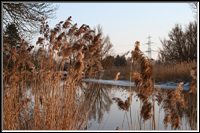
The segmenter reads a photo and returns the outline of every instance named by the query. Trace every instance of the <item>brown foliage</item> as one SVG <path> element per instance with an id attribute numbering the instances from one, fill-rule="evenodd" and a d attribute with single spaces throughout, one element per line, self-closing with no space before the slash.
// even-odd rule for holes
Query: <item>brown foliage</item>
<path id="1" fill-rule="evenodd" d="M 25 129 L 30 130 L 69 130 L 84 129 L 93 104 L 90 108 L 86 108 L 85 105 L 88 101 L 84 100 L 82 84 L 82 70 L 89 75 L 94 75 L 102 69 L 100 61 L 101 57 L 101 33 L 97 33 L 89 31 L 89 26 L 83 25 L 78 29 L 76 24 L 72 25 L 70 16 L 65 22 L 58 23 L 54 28 L 50 30 L 48 24 L 42 21 L 40 33 L 45 37 L 39 37 L 37 43 L 39 47 L 38 51 L 32 51 L 33 47 L 26 48 L 26 45 L 22 42 L 23 44 L 19 50 L 20 51 L 14 50 L 10 53 L 10 58 L 13 62 L 14 66 L 12 70 L 10 70 L 6 67 L 4 67 L 3 91 L 3 130 L 21 130 Z M 62 81 L 64 66 L 67 61 L 68 63 L 66 79 Z M 91 33 L 89 39 L 85 41 L 83 35 L 89 33 Z M 55 57 L 57 51 L 57 57 L 62 58 L 62 60 L 56 60 Z M 48 50 L 45 50 L 44 46 L 48 46 Z M 81 91 L 81 95 L 77 93 Z M 95 101 L 96 96 L 95 94 L 94 99 Z M 125 105 L 128 105 L 127 101 Z"/>
<path id="2" fill-rule="evenodd" d="M 115 101 L 117 104 L 120 110 L 121 109 L 127 111 L 128 111 L 130 104 L 131 98 L 133 94 L 134 93 L 130 93 L 129 97 L 124 101 L 126 102 L 124 102 L 119 98 L 114 97 L 112 100 L 116 100 Z"/>
<path id="3" fill-rule="evenodd" d="M 197 87 L 196 89 L 197 83 L 197 67 L 196 67 L 192 68 L 192 69 L 190 73 L 190 74 L 193 78 L 193 79 L 191 83 L 190 93 L 192 93 L 196 94 L 197 92 Z"/>

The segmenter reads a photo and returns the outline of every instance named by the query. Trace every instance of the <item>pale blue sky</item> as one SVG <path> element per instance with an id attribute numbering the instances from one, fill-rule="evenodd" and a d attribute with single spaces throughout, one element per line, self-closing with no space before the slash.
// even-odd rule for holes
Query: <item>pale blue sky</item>
<path id="1" fill-rule="evenodd" d="M 165 36 L 167 39 L 169 31 L 175 26 L 176 22 L 177 23 L 181 24 L 183 29 L 189 22 L 194 21 L 194 14 L 191 9 L 188 3 L 133 3 L 135 2 L 129 3 L 96 3 L 74 3 L 70 3 L 54 3 L 60 6 L 56 13 L 57 18 L 49 21 L 50 27 L 52 28 L 61 21 L 65 21 L 69 16 L 72 16 L 72 24 L 77 23 L 79 28 L 83 24 L 87 24 L 92 28 L 97 27 L 98 23 L 103 28 L 103 32 L 104 36 L 108 35 L 115 51 L 116 55 L 121 54 L 133 49 L 136 41 L 140 41 L 140 44 L 146 44 L 148 41 L 147 37 L 152 35 L 151 41 L 157 43 L 152 45 L 152 50 L 158 50 L 158 47 L 162 48 L 159 37 L 163 39 Z M 147 50 L 147 45 L 141 45 L 140 48 L 143 52 Z M 152 58 L 156 59 L 158 54 L 154 51 L 152 54 Z M 147 53 L 144 54 L 148 55 Z"/>

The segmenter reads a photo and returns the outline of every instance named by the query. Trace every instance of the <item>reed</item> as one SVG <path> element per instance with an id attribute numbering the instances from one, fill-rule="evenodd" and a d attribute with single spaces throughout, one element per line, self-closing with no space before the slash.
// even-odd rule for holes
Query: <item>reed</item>
<path id="1" fill-rule="evenodd" d="M 155 61 L 152 66 L 154 68 L 152 72 L 152 76 L 155 80 L 156 83 L 160 82 L 164 82 L 172 81 L 177 83 L 182 82 L 192 82 L 193 78 L 190 73 L 191 69 L 192 68 L 197 66 L 197 62 L 194 60 L 188 60 L 188 61 L 173 63 L 157 63 L 159 62 Z M 128 65 L 124 67 L 113 67 L 105 71 L 103 78 L 104 79 L 112 79 L 115 77 L 115 73 L 120 72 L 119 80 L 130 80 L 130 79 L 129 75 L 131 67 L 131 65 Z M 132 66 L 132 70 L 137 72 L 138 65 L 136 64 Z M 131 81 L 135 81 L 133 80 L 131 80 Z"/>
<path id="2" fill-rule="evenodd" d="M 193 67 L 191 71 L 190 70 L 190 75 L 191 75 L 193 79 L 191 83 L 191 87 L 189 92 L 192 93 L 196 94 L 197 92 L 197 87 L 196 89 L 197 83 L 197 67 Z"/>
<path id="3" fill-rule="evenodd" d="M 182 92 L 182 87 L 180 87 L 184 84 L 181 82 L 174 91 L 167 89 L 169 90 L 165 90 L 165 97 L 164 101 L 163 99 L 164 105 L 165 117 L 163 121 L 165 125 L 165 130 L 167 127 L 169 122 L 170 124 L 171 122 L 171 129 L 178 129 L 182 128 L 180 126 L 180 116 L 178 115 L 177 108 L 177 103 L 180 103 L 182 108 L 186 109 L 185 108 L 184 94 L 183 96 Z"/>
<path id="4" fill-rule="evenodd" d="M 13 62 L 13 68 L 4 67 L 3 72 L 4 72 L 3 81 L 3 130 L 68 130 L 87 129 L 87 121 L 92 109 L 93 103 L 89 109 L 84 106 L 90 101 L 85 101 L 84 90 L 82 86 L 82 71 L 90 77 L 95 76 L 102 68 L 100 62 L 101 54 L 101 50 L 103 47 L 103 43 L 101 39 L 102 33 L 91 30 L 88 25 L 83 25 L 79 28 L 77 28 L 77 24 L 71 24 L 71 15 L 66 21 L 62 21 L 56 25 L 54 29 L 50 29 L 48 23 L 43 20 L 41 23 L 41 28 L 40 32 L 41 36 L 36 43 L 39 48 L 37 52 L 33 50 L 33 46 L 29 46 L 21 40 L 21 47 L 19 50 L 15 49 L 8 54 L 9 56 L 8 63 Z M 62 71 L 64 71 L 64 66 L 68 61 L 67 76 L 63 81 L 63 76 Z M 93 100 L 95 100 L 97 94 L 96 93 Z"/>
<path id="5" fill-rule="evenodd" d="M 143 122 L 145 125 L 145 121 L 149 119 L 151 124 L 152 123 L 150 128 L 155 130 L 156 128 L 155 115 L 155 111 L 154 107 L 155 105 L 155 101 L 157 101 L 158 106 L 160 106 L 159 110 L 159 114 L 158 123 L 159 125 L 160 117 L 160 112 L 162 102 L 163 104 L 162 108 L 163 107 L 165 114 L 165 116 L 163 122 L 165 126 L 165 129 L 167 129 L 169 122 L 171 125 L 171 129 L 181 129 L 180 124 L 180 117 L 177 109 L 179 105 L 184 111 L 186 108 L 186 104 L 184 94 L 182 94 L 182 88 L 183 82 L 180 82 L 176 89 L 174 91 L 169 89 L 162 92 L 159 86 L 158 85 L 157 92 L 157 94 L 155 90 L 153 80 L 155 80 L 155 76 L 153 74 L 155 70 L 154 66 L 155 66 L 153 61 L 152 60 L 148 60 L 140 50 L 139 47 L 139 43 L 140 42 L 136 41 L 135 49 L 131 52 L 132 54 L 132 58 L 133 62 L 138 64 L 137 67 L 132 75 L 132 76 L 137 88 L 137 96 L 140 100 L 140 117 L 143 118 Z M 191 71 L 191 77 L 193 77 L 192 86 L 190 89 L 190 94 L 192 91 L 195 95 L 196 93 L 196 89 L 195 89 L 197 81 L 196 74 L 198 72 L 194 71 L 197 70 L 195 66 Z M 125 107 L 126 104 L 119 98 L 112 98 L 117 102 L 119 109 L 125 110 L 129 111 Z M 140 122 L 140 131 L 142 128 L 142 123 L 141 119 L 137 121 Z M 193 65 L 195 65 L 195 62 L 192 62 Z M 181 64 L 176 64 L 177 66 Z M 182 67 L 183 63 L 181 63 Z M 158 124 L 158 128 L 159 130 L 159 126 Z"/>
<path id="6" fill-rule="evenodd" d="M 86 89 L 82 86 L 82 78 L 88 78 L 95 77 L 102 68 L 100 61 L 102 56 L 101 52 L 104 45 L 101 38 L 102 34 L 100 31 L 91 30 L 89 26 L 84 24 L 78 29 L 77 24 L 71 25 L 71 15 L 66 21 L 62 21 L 56 25 L 54 29 L 50 29 L 48 23 L 43 20 L 41 23 L 41 28 L 40 32 L 42 37 L 39 37 L 36 43 L 39 47 L 38 51 L 33 51 L 34 46 L 30 46 L 21 40 L 21 48 L 7 52 L 7 62 L 3 69 L 3 130 L 78 130 L 88 129 L 87 121 L 95 104 L 95 101 L 98 96 L 98 92 L 100 85 L 97 87 L 88 85 Z M 127 71 L 114 69 L 111 76 L 114 81 L 120 79 L 120 76 L 128 77 L 130 81 L 135 81 L 138 94 L 136 95 L 140 100 L 141 107 L 138 116 L 138 124 L 140 121 L 140 129 L 142 129 L 142 123 L 149 119 L 152 126 L 151 129 L 156 129 L 154 104 L 156 100 L 159 106 L 163 105 L 165 116 L 163 121 L 166 130 L 170 122 L 172 129 L 180 129 L 180 117 L 177 109 L 178 105 L 186 111 L 186 107 L 185 96 L 182 91 L 183 82 L 180 83 L 174 91 L 170 90 L 163 91 L 158 87 L 156 94 L 154 86 L 154 80 L 161 81 L 168 81 L 172 75 L 177 79 L 183 79 L 188 80 L 192 78 L 190 91 L 192 95 L 196 96 L 197 90 L 197 71 L 196 62 L 192 61 L 188 63 L 179 63 L 171 65 L 156 65 L 143 54 L 139 48 L 140 42 L 136 41 L 135 48 L 131 53 L 131 60 L 134 64 Z M 124 123 L 125 116 L 130 107 L 133 94 L 130 85 L 129 97 L 124 101 L 116 97 L 112 99 L 116 102 L 120 110 L 125 111 L 123 122 Z M 187 113 L 192 116 L 191 123 L 192 130 L 197 128 L 195 118 L 197 109 L 195 113 L 187 112 Z M 67 77 L 63 81 L 63 72 L 67 62 L 68 66 L 66 71 Z M 195 104 L 195 97 L 188 99 Z M 136 116 L 135 118 L 134 129 L 138 129 L 136 126 Z M 12 68 L 8 67 L 8 64 L 13 64 Z M 85 90 L 90 90 L 84 96 Z M 193 105 L 189 107 L 193 112 Z M 5 52 L 7 45 L 3 47 Z M 191 65 L 194 67 L 190 72 Z M 133 129 L 132 117 L 131 124 Z M 189 70 L 190 76 L 187 75 Z M 81 74 L 84 70 L 84 75 Z"/>
<path id="7" fill-rule="evenodd" d="M 129 109 L 131 98 L 133 94 L 134 93 L 130 93 L 129 97 L 124 101 L 126 102 L 124 102 L 119 98 L 115 97 L 111 100 L 115 100 L 115 101 L 117 104 L 120 110 L 123 110 L 128 111 Z"/>
<path id="8" fill-rule="evenodd" d="M 160 123 L 160 116 L 161 104 L 163 100 L 163 95 L 160 87 L 158 85 L 157 90 L 156 99 L 154 100 L 156 100 L 159 107 L 159 111 L 158 124 L 158 129 L 159 131 Z"/>
<path id="9" fill-rule="evenodd" d="M 192 67 L 197 66 L 197 62 L 194 60 L 189 60 L 184 62 L 170 63 L 155 63 L 154 66 L 153 76 L 155 77 L 155 82 L 165 82 L 170 81 L 179 82 L 183 81 L 186 82 L 190 82 L 192 81 L 192 77 L 190 76 L 190 72 Z"/>
<path id="10" fill-rule="evenodd" d="M 140 50 L 139 48 L 140 42 L 136 41 L 135 46 L 135 47 L 134 51 L 130 52 L 132 53 L 132 55 L 131 59 L 138 64 L 138 67 L 136 72 L 134 72 L 132 76 L 135 82 L 136 86 L 138 89 L 138 93 L 137 95 L 141 102 L 140 101 L 141 107 L 140 105 L 141 109 L 140 109 L 141 111 L 140 115 L 143 119 L 143 123 L 144 122 L 152 117 L 152 114 L 151 109 L 154 108 L 154 107 L 150 101 L 150 96 L 151 98 L 153 94 L 155 89 L 154 87 L 154 83 L 152 81 L 152 73 L 153 69 L 152 68 L 152 64 Z M 140 130 L 142 126 L 140 122 Z M 153 121 L 153 122 L 155 126 L 155 121 Z M 141 123 L 141 120 L 140 121 Z M 154 128 L 155 130 L 155 127 Z"/>

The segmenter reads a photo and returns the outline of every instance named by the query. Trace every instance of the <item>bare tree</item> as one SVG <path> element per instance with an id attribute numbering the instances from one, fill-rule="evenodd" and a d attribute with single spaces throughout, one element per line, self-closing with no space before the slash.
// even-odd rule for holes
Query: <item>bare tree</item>
<path id="1" fill-rule="evenodd" d="M 101 53 L 102 57 L 101 55 L 101 60 L 105 58 L 110 55 L 114 55 L 113 54 L 114 49 L 113 51 L 113 45 L 110 40 L 110 37 L 108 35 L 105 37 L 106 36 L 101 36 L 102 44 L 101 42 L 102 49 Z M 102 28 L 99 24 L 97 27 L 98 33 L 101 33 L 103 35 Z M 96 30 L 95 28 L 94 30 Z"/>
<path id="2" fill-rule="evenodd" d="M 24 34 L 29 33 L 34 34 L 38 33 L 38 32 L 40 28 L 40 23 L 42 20 L 42 16 L 45 20 L 47 19 L 51 19 L 55 18 L 55 12 L 58 8 L 58 6 L 52 6 L 52 3 L 3 3 L 3 25 L 7 25 L 9 23 L 14 23 L 18 29 L 20 31 L 24 33 Z"/>
<path id="3" fill-rule="evenodd" d="M 197 25 L 196 21 L 194 22 L 190 22 L 185 31 L 183 31 L 181 25 L 177 24 L 175 26 L 168 34 L 169 40 L 166 39 L 160 40 L 163 46 L 163 49 L 160 49 L 159 56 L 160 61 L 164 62 L 165 61 L 169 62 L 184 61 L 188 61 L 188 59 L 195 60 L 193 59 L 197 60 Z"/>
<path id="4" fill-rule="evenodd" d="M 190 7 L 195 14 L 195 18 L 197 21 L 197 2 L 195 3 L 189 3 Z"/>

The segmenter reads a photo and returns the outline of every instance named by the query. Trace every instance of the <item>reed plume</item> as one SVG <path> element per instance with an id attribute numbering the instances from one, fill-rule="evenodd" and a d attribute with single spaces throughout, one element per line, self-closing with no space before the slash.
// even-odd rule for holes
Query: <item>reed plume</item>
<path id="1" fill-rule="evenodd" d="M 157 89 L 156 100 L 158 103 L 157 102 L 158 106 L 160 106 L 163 99 L 163 96 L 161 88 L 158 86 Z"/>
<path id="2" fill-rule="evenodd" d="M 90 109 L 84 106 L 88 103 L 83 94 L 84 89 L 81 81 L 82 77 L 81 75 L 83 70 L 86 73 L 98 73 L 101 68 L 100 57 L 101 59 L 101 46 L 102 42 L 101 38 L 102 34 L 93 32 L 88 25 L 82 25 L 78 30 L 77 24 L 71 25 L 71 15 L 65 22 L 61 21 L 52 29 L 50 29 L 48 24 L 43 21 L 42 20 L 40 32 L 42 36 L 38 38 L 36 44 L 40 46 L 37 52 L 32 46 L 28 46 L 28 44 L 21 41 L 21 48 L 9 52 L 9 62 L 13 62 L 13 68 L 8 70 L 8 65 L 4 67 L 3 86 L 4 84 L 3 101 L 3 128 L 6 130 L 25 130 L 23 129 L 32 130 L 69 130 L 84 129 L 86 124 L 85 122 L 88 118 L 91 112 L 93 104 Z M 63 71 L 67 71 L 67 75 L 65 79 L 63 79 Z M 84 39 L 84 35 L 88 33 L 88 40 Z M 96 94 L 92 100 L 93 102 L 96 98 Z M 4 52 L 7 50 L 5 44 Z M 81 95 L 77 92 L 81 91 Z M 48 49 L 45 49 L 47 45 Z"/>
<path id="3" fill-rule="evenodd" d="M 191 71 L 190 70 L 190 74 L 193 78 L 192 82 L 191 83 L 191 87 L 189 91 L 191 93 L 192 93 L 196 94 L 197 92 L 197 87 L 196 89 L 197 83 L 197 67 L 193 67 Z"/>
<path id="4" fill-rule="evenodd" d="M 180 130 L 181 129 L 180 124 L 180 117 L 177 112 L 178 111 L 172 110 L 171 119 L 171 128 L 175 130 L 178 129 Z"/>
<path id="5" fill-rule="evenodd" d="M 69 17 L 68 18 L 63 25 L 62 25 L 64 29 L 66 29 L 70 27 L 68 26 L 72 24 L 69 22 L 73 20 L 71 20 L 72 17 L 71 16 Z"/>
<path id="6" fill-rule="evenodd" d="M 114 81 L 118 80 L 118 76 L 120 75 L 120 72 L 118 72 L 115 77 Z"/>
<path id="7" fill-rule="evenodd" d="M 152 63 L 147 59 L 145 55 L 141 52 L 139 47 L 140 43 L 141 42 L 137 41 L 135 43 L 135 47 L 134 51 L 131 52 L 132 55 L 131 60 L 136 63 L 138 64 L 138 71 L 133 74 L 132 76 L 134 80 L 139 91 L 137 95 L 141 102 L 141 117 L 143 117 L 143 122 L 151 118 L 152 114 L 151 113 L 151 108 L 153 107 L 149 101 L 150 97 L 153 95 L 155 88 L 154 89 L 154 84 L 152 81 Z"/>
<path id="8" fill-rule="evenodd" d="M 82 60 L 83 56 L 81 52 L 80 51 L 76 58 L 75 70 L 77 73 L 81 73 L 83 71 L 84 67 L 84 62 Z"/>
<path id="9" fill-rule="evenodd" d="M 186 105 L 186 103 L 184 99 L 185 99 L 184 96 L 184 94 L 182 94 L 181 97 L 181 102 L 180 100 L 181 106 L 185 111 Z"/>
<path id="10" fill-rule="evenodd" d="M 141 115 L 143 118 L 143 122 L 144 122 L 149 119 L 151 118 L 152 114 L 151 115 L 151 110 L 152 106 L 150 102 L 145 101 L 144 103 L 143 101 L 143 105 L 141 111 Z"/>
<path id="11" fill-rule="evenodd" d="M 168 108 L 168 110 L 165 110 L 165 116 L 163 122 L 165 126 L 165 131 L 167 129 L 168 125 L 169 122 L 170 124 L 170 118 L 171 112 Z"/>
<path id="12" fill-rule="evenodd" d="M 117 104 L 120 110 L 121 109 L 127 111 L 128 111 L 130 104 L 130 103 L 133 93 L 130 93 L 129 97 L 124 101 L 126 102 L 124 102 L 119 98 L 114 97 L 112 100 L 115 100 L 115 104 L 116 102 Z"/>
<path id="13" fill-rule="evenodd" d="M 141 74 L 137 72 L 136 72 L 132 74 L 132 76 L 134 79 L 136 86 L 137 87 L 141 86 L 142 85 L 142 81 Z"/>
<path id="14" fill-rule="evenodd" d="M 117 126 L 116 130 L 120 130 L 119 126 L 118 128 Z"/>
<path id="15" fill-rule="evenodd" d="M 177 103 L 180 103 L 181 107 L 185 110 L 185 104 L 184 95 L 182 93 L 183 88 L 182 90 L 182 88 L 183 82 L 181 82 L 174 91 L 173 91 L 169 89 L 165 90 L 166 98 L 165 96 L 164 103 L 164 107 L 165 117 L 163 121 L 165 125 L 165 129 L 166 127 L 167 129 L 168 123 L 171 123 L 171 128 L 175 130 L 176 129 L 180 129 L 180 116 L 178 114 L 177 107 Z"/>

